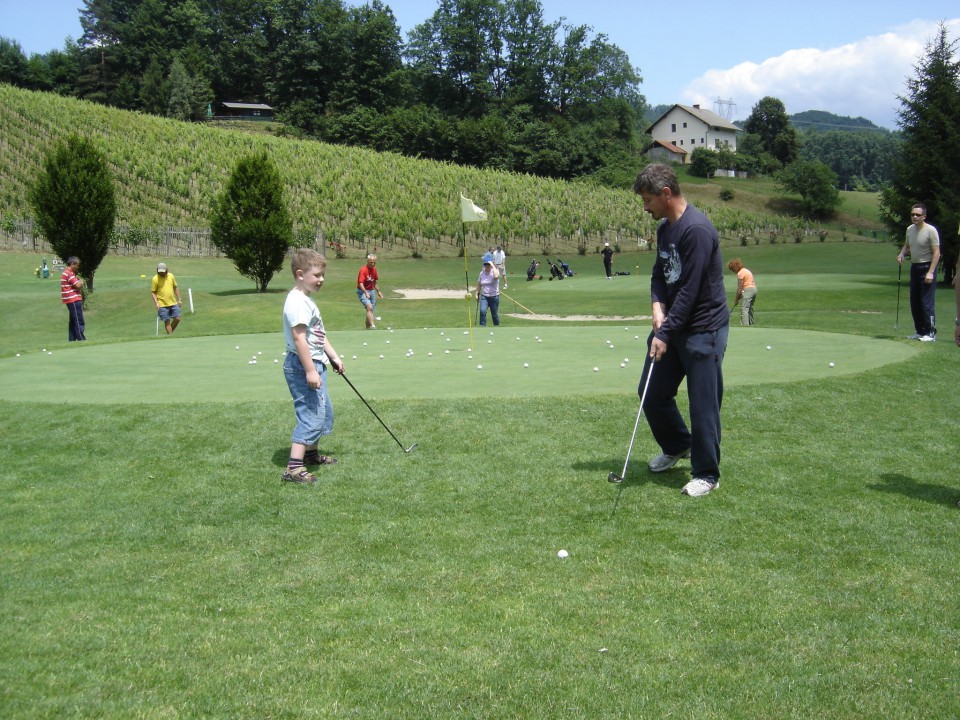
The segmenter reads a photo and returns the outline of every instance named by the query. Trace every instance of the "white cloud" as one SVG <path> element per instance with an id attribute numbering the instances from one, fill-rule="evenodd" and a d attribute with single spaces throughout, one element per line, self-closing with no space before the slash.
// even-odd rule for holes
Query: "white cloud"
<path id="1" fill-rule="evenodd" d="M 773 96 L 783 101 L 789 114 L 810 110 L 825 110 L 841 116 L 863 116 L 877 124 L 892 129 L 896 128 L 896 113 L 900 106 L 897 96 L 905 93 L 905 81 L 916 74 L 914 68 L 937 31 L 937 22 L 915 21 L 880 35 L 867 37 L 852 43 L 825 50 L 809 49 L 791 50 L 758 64 L 746 62 L 725 70 L 713 69 L 688 84 L 682 92 L 685 102 L 698 103 L 709 109 L 717 98 L 735 101 L 738 110 L 732 119 L 745 119 L 755 104 L 765 96 Z M 960 27 L 960 18 L 946 22 L 950 39 L 956 38 Z"/>

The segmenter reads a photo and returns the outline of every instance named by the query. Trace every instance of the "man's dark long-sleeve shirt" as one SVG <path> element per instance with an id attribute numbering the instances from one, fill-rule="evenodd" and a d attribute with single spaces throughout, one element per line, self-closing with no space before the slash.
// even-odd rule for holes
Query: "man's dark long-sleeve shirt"
<path id="1" fill-rule="evenodd" d="M 653 268 L 651 280 L 651 300 L 665 304 L 667 316 L 655 336 L 669 345 L 671 335 L 677 332 L 712 332 L 729 324 L 729 313 L 723 282 L 723 265 L 718 234 L 709 219 L 689 203 L 680 218 L 672 225 L 664 219 L 657 228 L 657 258 Z"/>

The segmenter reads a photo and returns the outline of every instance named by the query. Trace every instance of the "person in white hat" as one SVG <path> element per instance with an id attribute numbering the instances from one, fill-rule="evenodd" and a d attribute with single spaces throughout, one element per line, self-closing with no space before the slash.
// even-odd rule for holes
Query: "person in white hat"
<path id="1" fill-rule="evenodd" d="M 491 314 L 494 326 L 499 326 L 500 322 L 499 315 L 499 280 L 500 274 L 494 263 L 493 255 L 488 252 L 482 257 L 483 268 L 479 275 L 476 290 L 476 296 L 479 307 L 479 326 L 486 326 L 488 309 Z"/>
<path id="2" fill-rule="evenodd" d="M 181 312 L 182 300 L 175 276 L 169 272 L 166 263 L 159 263 L 157 267 L 157 273 L 151 281 L 151 295 L 156 306 L 159 318 L 164 322 L 166 332 L 169 336 L 175 331 L 181 320 Z"/>
<path id="3" fill-rule="evenodd" d="M 612 275 L 612 265 L 613 251 L 610 247 L 609 242 L 606 242 L 601 253 L 603 260 L 605 274 L 607 279 L 611 279 Z"/>

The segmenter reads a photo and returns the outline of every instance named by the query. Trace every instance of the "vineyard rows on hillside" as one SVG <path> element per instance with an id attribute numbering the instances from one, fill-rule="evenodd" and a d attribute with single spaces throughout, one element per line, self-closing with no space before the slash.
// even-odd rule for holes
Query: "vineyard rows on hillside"
<path id="1" fill-rule="evenodd" d="M 119 224 L 143 229 L 172 227 L 207 227 L 213 201 L 221 191 L 236 161 L 244 155 L 264 148 L 280 169 L 298 237 L 309 237 L 328 246 L 401 248 L 406 252 L 454 251 L 460 235 L 459 196 L 461 192 L 488 211 L 489 221 L 469 226 L 469 244 L 502 244 L 520 254 L 551 250 L 569 252 L 580 246 L 593 253 L 606 241 L 629 246 L 654 235 L 654 223 L 631 192 L 422 160 L 311 141 L 254 135 L 123 111 L 87 102 L 0 85 L 0 213 L 8 220 L 29 218 L 28 189 L 40 170 L 44 152 L 73 132 L 93 138 L 106 156 L 117 181 Z M 717 205 L 704 207 L 722 234 L 733 238 L 764 233 L 770 219 L 747 211 Z"/>

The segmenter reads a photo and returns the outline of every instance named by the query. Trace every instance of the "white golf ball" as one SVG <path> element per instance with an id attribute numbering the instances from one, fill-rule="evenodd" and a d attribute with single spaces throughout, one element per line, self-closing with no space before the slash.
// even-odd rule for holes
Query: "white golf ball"
<path id="1" fill-rule="evenodd" d="M 829 366 L 831 368 L 835 367 L 835 363 L 830 361 Z"/>
<path id="2" fill-rule="evenodd" d="M 614 345 L 611 344 L 609 347 L 610 349 L 614 349 Z"/>
<path id="3" fill-rule="evenodd" d="M 766 349 L 768 350 L 772 350 L 772 347 L 768 345 L 767 347 L 766 345 Z"/>
<path id="4" fill-rule="evenodd" d="M 240 346 L 235 346 L 236 351 L 237 350 L 240 350 Z"/>
<path id="5" fill-rule="evenodd" d="M 623 362 L 626 363 L 630 363 L 629 358 L 624 358 Z"/>
<path id="6" fill-rule="evenodd" d="M 17 352 L 16 357 L 20 357 L 20 353 L 18 353 Z"/>
<path id="7" fill-rule="evenodd" d="M 386 340 L 386 344 L 390 344 L 390 340 Z"/>
<path id="8" fill-rule="evenodd" d="M 478 364 L 477 368 L 478 370 L 482 370 L 483 367 L 482 364 Z"/>
<path id="9" fill-rule="evenodd" d="M 492 340 L 488 340 L 488 342 L 487 340 L 488 344 L 492 344 Z"/>
<path id="10" fill-rule="evenodd" d="M 250 365 L 253 365 L 257 363 L 255 362 L 257 361 L 252 360 L 248 361 L 249 366 Z"/>
<path id="11" fill-rule="evenodd" d="M 528 368 L 529 366 L 529 364 L 525 362 L 523 365 L 524 368 Z"/>
<path id="12" fill-rule="evenodd" d="M 274 359 L 274 361 L 273 361 L 275 364 L 279 362 L 279 360 L 278 359 Z"/>
<path id="13" fill-rule="evenodd" d="M 367 343 L 365 342 L 363 342 L 363 346 L 367 346 Z"/>
<path id="14" fill-rule="evenodd" d="M 516 337 L 516 341 L 520 341 L 521 339 L 520 337 Z"/>
<path id="15" fill-rule="evenodd" d="M 440 332 L 440 336 L 444 336 L 444 332 Z"/>
<path id="16" fill-rule="evenodd" d="M 378 321 L 382 320 L 382 318 L 381 316 L 377 316 L 374 318 Z"/>
<path id="17" fill-rule="evenodd" d="M 381 354 L 379 356 L 380 359 L 383 359 L 385 355 Z"/>
<path id="18" fill-rule="evenodd" d="M 354 355 L 352 357 L 353 360 L 356 360 L 358 356 Z"/>
<path id="19" fill-rule="evenodd" d="M 51 355 L 53 354 L 52 351 L 50 351 L 46 354 Z"/>
<path id="20" fill-rule="evenodd" d="M 593 372 L 599 372 L 599 368 L 598 367 L 594 367 L 593 370 Z"/>
<path id="21" fill-rule="evenodd" d="M 620 363 L 620 367 L 623 368 L 627 367 L 626 366 L 626 364 L 624 363 Z"/>
<path id="22" fill-rule="evenodd" d="M 432 352 L 428 352 L 428 357 L 432 357 Z"/>
<path id="23" fill-rule="evenodd" d="M 257 355 L 262 355 L 262 351 L 258 351 Z"/>
<path id="24" fill-rule="evenodd" d="M 559 558 L 563 559 L 568 557 L 570 553 L 564 549 L 560 549 L 557 554 Z"/>

